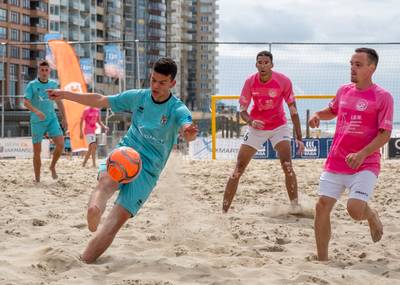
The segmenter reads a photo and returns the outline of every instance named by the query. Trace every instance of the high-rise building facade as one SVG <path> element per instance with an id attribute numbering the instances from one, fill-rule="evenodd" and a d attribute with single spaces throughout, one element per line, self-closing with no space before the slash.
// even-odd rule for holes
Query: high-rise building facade
<path id="1" fill-rule="evenodd" d="M 26 84 L 35 76 L 36 70 L 36 59 L 40 58 L 44 58 L 45 52 L 44 46 L 38 46 L 24 45 L 23 43 L 42 41 L 48 29 L 48 2 L 45 0 L 38 1 L 20 0 L 10 0 L 6 1 L 0 1 L 0 42 L 8 44 L 6 45 L 0 45 L 0 76 L 1 82 L 0 91 L 2 95 L 6 94 L 4 99 L 5 103 L 5 109 L 18 109 L 23 107 L 23 98 L 17 95 L 23 94 Z"/>
<path id="2" fill-rule="evenodd" d="M 185 103 L 192 109 L 204 111 L 209 110 L 210 96 L 217 94 L 217 46 L 213 44 L 206 44 L 209 42 L 215 42 L 218 35 L 217 31 L 218 27 L 217 21 L 218 17 L 217 11 L 218 7 L 216 0 L 192 0 L 192 16 L 190 20 L 191 24 L 191 28 L 189 31 L 192 35 L 194 41 L 198 43 L 193 46 L 188 58 L 189 72 L 189 78 L 188 97 Z M 201 42 L 206 42 L 205 45 Z"/>

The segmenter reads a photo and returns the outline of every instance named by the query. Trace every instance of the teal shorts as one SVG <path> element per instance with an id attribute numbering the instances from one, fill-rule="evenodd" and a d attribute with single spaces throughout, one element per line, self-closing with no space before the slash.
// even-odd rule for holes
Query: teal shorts
<path id="1" fill-rule="evenodd" d="M 47 120 L 39 122 L 31 123 L 31 127 L 32 139 L 33 144 L 40 143 L 42 142 L 43 136 L 47 133 L 49 137 L 55 137 L 62 136 L 63 134 L 62 130 L 58 121 L 59 120 L 55 118 L 51 120 Z"/>
<path id="2" fill-rule="evenodd" d="M 117 204 L 121 206 L 131 213 L 132 216 L 136 215 L 149 196 L 152 191 L 156 185 L 158 177 L 151 174 L 143 168 L 142 169 L 138 176 L 132 182 L 125 184 L 119 184 L 119 194 L 115 202 Z M 105 160 L 99 164 L 99 174 L 106 171 L 106 160 Z"/>

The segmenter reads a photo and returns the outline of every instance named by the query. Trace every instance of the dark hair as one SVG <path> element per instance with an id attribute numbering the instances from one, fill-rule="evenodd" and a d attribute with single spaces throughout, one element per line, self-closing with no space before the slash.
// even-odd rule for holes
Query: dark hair
<path id="1" fill-rule="evenodd" d="M 379 59 L 379 57 L 376 51 L 377 50 L 371 49 L 373 48 L 369 48 L 361 47 L 363 48 L 359 48 L 355 49 L 355 52 L 358 53 L 366 53 L 370 64 L 372 63 L 376 66 L 377 66 Z"/>
<path id="2" fill-rule="evenodd" d="M 38 65 L 39 67 L 44 66 L 50 67 L 50 66 L 47 60 L 40 60 L 38 63 Z"/>
<path id="3" fill-rule="evenodd" d="M 172 80 L 174 80 L 176 76 L 177 72 L 177 66 L 174 60 L 170 58 L 166 57 L 162 57 L 164 58 L 160 58 L 154 63 L 153 67 L 153 71 L 162 74 L 166 76 L 170 75 Z"/>
<path id="4" fill-rule="evenodd" d="M 258 60 L 258 57 L 261 56 L 266 56 L 270 58 L 272 64 L 273 60 L 273 56 L 271 52 L 265 50 L 260 52 L 259 52 L 256 57 L 256 60 Z"/>

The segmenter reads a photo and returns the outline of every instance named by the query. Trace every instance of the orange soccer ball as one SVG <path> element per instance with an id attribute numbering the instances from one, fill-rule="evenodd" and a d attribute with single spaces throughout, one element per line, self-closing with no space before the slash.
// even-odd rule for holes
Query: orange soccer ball
<path id="1" fill-rule="evenodd" d="M 139 174 L 141 170 L 141 160 L 140 155 L 137 151 L 132 148 L 128 147 L 120 147 L 113 150 L 108 157 L 106 162 L 107 168 L 108 173 L 114 181 L 125 184 L 130 182 L 136 178 Z"/>

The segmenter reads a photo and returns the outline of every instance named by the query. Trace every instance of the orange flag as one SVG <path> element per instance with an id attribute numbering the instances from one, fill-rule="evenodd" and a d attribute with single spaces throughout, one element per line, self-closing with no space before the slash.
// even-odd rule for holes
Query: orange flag
<path id="1" fill-rule="evenodd" d="M 48 43 L 52 52 L 55 61 L 61 89 L 75 92 L 86 93 L 87 89 L 83 75 L 81 71 L 79 62 L 76 56 L 74 49 L 66 42 L 62 40 L 50 40 Z M 86 106 L 72 101 L 63 100 L 71 143 L 71 147 L 73 152 L 87 150 L 87 145 L 85 139 L 80 137 L 80 121 L 83 111 Z"/>

